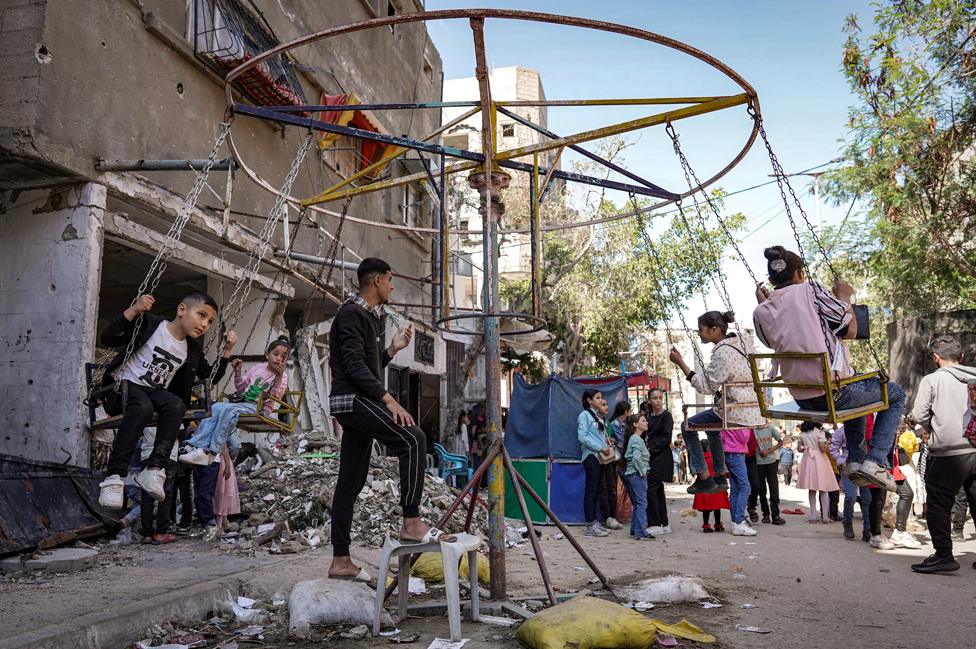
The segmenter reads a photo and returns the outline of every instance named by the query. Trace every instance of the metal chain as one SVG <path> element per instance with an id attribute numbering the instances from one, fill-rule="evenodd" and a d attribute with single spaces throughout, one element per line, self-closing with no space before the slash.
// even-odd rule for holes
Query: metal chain
<path id="1" fill-rule="evenodd" d="M 130 307 L 134 305 L 142 295 L 151 295 L 155 292 L 166 269 L 169 257 L 175 249 L 190 218 L 194 207 L 206 183 L 207 178 L 218 157 L 219 151 L 230 130 L 231 122 L 222 122 L 210 154 L 205 164 L 179 210 L 145 277 L 139 287 Z M 127 345 L 121 367 L 125 366 L 134 351 L 135 342 L 145 318 L 141 312 L 136 318 L 132 335 Z M 120 391 L 122 371 L 114 383 L 116 391 Z"/>
<path id="2" fill-rule="evenodd" d="M 631 193 L 630 198 L 637 216 L 637 225 L 646 245 L 657 268 L 658 279 L 656 283 L 665 287 L 675 311 L 691 343 L 694 355 L 699 367 L 704 368 L 705 366 L 702 355 L 694 336 L 685 319 L 681 307 L 681 303 L 672 286 L 664 280 L 665 276 L 664 270 L 665 266 L 659 252 L 647 232 L 644 223 L 643 217 L 639 210 L 635 195 Z M 675 342 L 667 319 L 665 319 L 665 329 L 670 344 L 674 346 Z M 709 390 L 713 392 L 713 387 L 706 373 L 702 372 Z M 666 316 L 669 309 L 665 309 Z"/>
<path id="3" fill-rule="evenodd" d="M 751 104 L 747 110 L 750 116 L 755 120 L 758 130 L 766 148 L 773 169 L 773 173 L 783 201 L 786 215 L 809 282 L 812 290 L 814 280 L 804 253 L 803 247 L 795 219 L 790 208 L 790 203 L 784 188 L 784 182 L 794 196 L 792 188 L 786 179 L 779 161 L 772 149 L 765 130 L 761 116 L 755 110 Z M 821 309 L 815 295 L 811 291 L 811 298 L 817 314 L 831 366 L 835 363 L 835 356 L 830 333 L 828 329 Z M 826 260 L 826 253 L 814 233 L 814 238 Z M 827 266 L 833 271 L 828 259 Z"/>
<path id="4" fill-rule="evenodd" d="M 673 148 L 680 161 L 685 177 L 690 189 L 699 188 L 698 192 L 691 193 L 693 200 L 698 208 L 698 202 L 695 195 L 700 192 L 713 213 L 741 262 L 749 274 L 755 285 L 761 285 L 736 240 L 710 195 L 701 187 L 701 183 L 680 146 L 679 138 L 672 124 L 668 122 L 666 131 L 672 141 Z M 698 210 L 700 219 L 701 217 L 700 210 Z"/>
<path id="5" fill-rule="evenodd" d="M 271 246 L 271 241 L 286 204 L 286 198 L 290 193 L 307 153 L 314 139 L 314 132 L 310 129 L 298 150 L 261 232 L 258 244 L 251 249 L 248 260 L 243 273 L 236 283 L 235 288 L 223 310 L 231 315 L 227 320 L 222 322 L 225 330 L 230 331 L 236 323 L 245 304 L 265 254 Z M 212 383 L 219 367 L 219 359 L 213 365 L 209 379 Z M 217 335 L 214 340 L 221 338 Z M 232 309 L 236 304 L 236 309 Z"/>
<path id="6" fill-rule="evenodd" d="M 784 170 L 777 157 L 773 151 L 766 132 L 762 118 L 751 103 L 746 110 L 756 123 L 761 138 L 766 148 L 781 195 L 801 257 L 803 257 L 801 240 L 797 231 L 784 188 L 788 191 L 815 243 L 821 256 L 831 275 L 835 281 L 839 279 L 839 275 L 833 265 L 823 244 L 805 211 Z M 883 382 L 887 382 L 889 378 L 878 353 L 872 341 L 866 340 L 869 351 L 877 366 Z M 833 362 L 833 357 L 826 326 L 821 317 L 821 323 L 828 349 L 831 353 L 831 362 Z M 804 258 L 804 264 L 808 277 L 812 279 L 809 267 Z"/>

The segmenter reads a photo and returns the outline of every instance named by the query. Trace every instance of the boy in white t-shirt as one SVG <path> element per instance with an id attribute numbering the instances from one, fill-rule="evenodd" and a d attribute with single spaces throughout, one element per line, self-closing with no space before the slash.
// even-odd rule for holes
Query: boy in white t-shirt
<path id="1" fill-rule="evenodd" d="M 121 389 L 109 391 L 104 404 L 106 412 L 111 415 L 123 414 L 113 445 L 99 499 L 101 506 L 121 510 L 123 503 L 124 476 L 130 458 L 144 430 L 149 424 L 154 414 L 158 415 L 156 440 L 145 467 L 135 478 L 135 482 L 158 502 L 165 499 L 165 468 L 190 401 L 191 390 L 197 378 L 209 378 L 213 370 L 205 358 L 200 340 L 217 318 L 218 306 L 212 297 L 202 292 L 191 292 L 182 299 L 172 321 L 150 313 L 155 301 L 152 295 L 143 295 L 105 328 L 100 343 L 119 350 L 105 371 L 102 385 L 125 384 L 126 400 L 123 404 Z M 237 337 L 232 330 L 225 335 L 226 345 L 214 376 L 214 381 L 222 377 Z M 133 345 L 131 354 L 126 354 L 131 341 Z"/>

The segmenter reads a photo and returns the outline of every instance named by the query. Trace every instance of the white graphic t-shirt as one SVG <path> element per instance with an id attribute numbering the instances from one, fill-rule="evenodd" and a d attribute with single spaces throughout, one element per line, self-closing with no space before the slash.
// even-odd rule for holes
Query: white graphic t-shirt
<path id="1" fill-rule="evenodd" d="M 187 340 L 178 340 L 168 330 L 169 321 L 163 320 L 146 343 L 135 351 L 126 363 L 115 372 L 114 377 L 153 389 L 166 388 L 179 368 L 183 365 L 187 356 Z"/>

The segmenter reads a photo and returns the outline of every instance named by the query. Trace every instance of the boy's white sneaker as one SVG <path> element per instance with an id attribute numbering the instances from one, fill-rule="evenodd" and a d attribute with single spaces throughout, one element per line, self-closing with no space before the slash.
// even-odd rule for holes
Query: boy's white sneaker
<path id="1" fill-rule="evenodd" d="M 744 522 L 739 523 L 733 522 L 731 526 L 731 534 L 737 536 L 753 536 L 757 535 L 757 531 Z"/>
<path id="2" fill-rule="evenodd" d="M 210 453 L 199 447 L 188 446 L 182 451 L 178 457 L 178 461 L 184 463 L 203 466 L 208 466 L 214 462 L 215 455 Z"/>
<path id="3" fill-rule="evenodd" d="M 921 542 L 912 534 L 905 531 L 900 531 L 896 530 L 891 534 L 890 541 L 895 547 L 899 547 L 911 549 L 917 549 L 921 548 Z"/>
<path id="4" fill-rule="evenodd" d="M 664 533 L 662 526 L 651 526 L 646 528 L 646 533 L 651 535 L 656 536 L 660 535 Z"/>
<path id="5" fill-rule="evenodd" d="M 622 529 L 622 524 L 617 521 L 614 517 L 608 517 L 605 522 L 605 528 L 611 530 L 615 530 Z"/>
<path id="6" fill-rule="evenodd" d="M 869 542 L 871 547 L 882 550 L 891 550 L 895 548 L 895 545 L 887 538 L 880 534 L 878 535 L 872 535 Z"/>
<path id="7" fill-rule="evenodd" d="M 660 528 L 661 534 L 669 534 L 673 531 L 669 525 L 665 525 Z"/>
<path id="8" fill-rule="evenodd" d="M 134 481 L 140 488 L 146 492 L 157 502 L 161 502 L 165 500 L 165 494 L 164 485 L 166 476 L 165 469 L 159 468 L 146 468 L 141 471 L 134 477 Z"/>
<path id="9" fill-rule="evenodd" d="M 100 491 L 98 502 L 100 506 L 110 509 L 122 509 L 124 498 L 124 481 L 117 473 L 106 477 L 99 485 Z"/>

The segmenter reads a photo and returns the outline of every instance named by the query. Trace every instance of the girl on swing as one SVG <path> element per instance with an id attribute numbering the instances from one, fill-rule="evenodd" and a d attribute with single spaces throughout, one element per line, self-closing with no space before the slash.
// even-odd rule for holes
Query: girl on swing
<path id="1" fill-rule="evenodd" d="M 751 348 L 748 341 L 728 331 L 728 325 L 734 322 L 734 313 L 710 311 L 698 317 L 698 334 L 702 343 L 715 344 L 708 364 L 700 374 L 689 367 L 678 350 L 672 347 L 670 358 L 681 370 L 694 388 L 702 394 L 715 393 L 715 406 L 690 417 L 681 426 L 691 472 L 698 477 L 686 491 L 691 494 L 724 492 L 729 486 L 725 477 L 727 470 L 721 432 L 723 421 L 731 428 L 748 428 L 762 426 L 765 422 L 756 402 L 748 359 Z M 699 439 L 698 429 L 704 426 L 710 427 L 706 433 L 713 463 L 714 477 L 710 474 Z M 745 383 L 748 385 L 733 385 L 722 391 L 724 383 Z"/>
<path id="2" fill-rule="evenodd" d="M 287 389 L 287 376 L 285 366 L 290 349 L 288 336 L 279 336 L 267 349 L 265 356 L 267 362 L 253 367 L 243 373 L 243 361 L 238 358 L 232 361 L 236 394 L 232 400 L 213 404 L 211 417 L 202 421 L 193 436 L 188 439 L 178 458 L 180 462 L 208 467 L 224 450 L 225 445 L 229 446 L 231 457 L 235 456 L 241 445 L 236 434 L 236 425 L 240 415 L 256 413 L 258 397 L 264 396 L 263 409 L 265 414 L 269 414 L 276 408 L 274 399 L 281 399 Z"/>
<path id="3" fill-rule="evenodd" d="M 780 246 L 765 248 L 769 280 L 775 289 L 771 292 L 764 286 L 757 287 L 756 295 L 759 305 L 754 312 L 755 331 L 761 342 L 777 352 L 829 353 L 835 378 L 846 378 L 854 375 L 845 339 L 854 339 L 857 335 L 857 323 L 851 302 L 854 291 L 849 283 L 837 279 L 831 293 L 820 283 L 806 281 L 804 261 L 799 255 Z M 896 484 L 889 472 L 891 455 L 906 399 L 904 389 L 892 382 L 888 382 L 889 407 L 876 415 L 870 451 L 866 453 L 865 434 L 866 416 L 845 422 L 845 433 L 849 452 L 847 462 L 848 474 L 852 482 L 863 487 L 869 484 L 895 492 Z M 834 392 L 835 410 L 851 409 L 882 401 L 882 381 L 876 377 L 847 385 Z M 819 361 L 782 359 L 774 369 L 788 383 L 823 383 L 822 367 Z M 789 388 L 800 409 L 816 411 L 827 411 L 826 393 L 821 388 Z"/>

